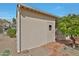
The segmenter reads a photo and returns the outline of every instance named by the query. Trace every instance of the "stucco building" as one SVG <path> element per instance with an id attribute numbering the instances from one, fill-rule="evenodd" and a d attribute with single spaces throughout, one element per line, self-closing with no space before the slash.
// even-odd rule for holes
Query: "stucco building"
<path id="1" fill-rule="evenodd" d="M 42 45 L 46 44 L 50 42 L 54 42 L 55 40 L 55 21 L 57 17 L 53 15 L 40 11 L 37 10 L 27 6 L 21 5 L 19 4 L 17 7 L 17 17 L 16 15 L 17 19 L 17 52 L 20 52 L 21 51 L 30 49 L 41 46 Z"/>

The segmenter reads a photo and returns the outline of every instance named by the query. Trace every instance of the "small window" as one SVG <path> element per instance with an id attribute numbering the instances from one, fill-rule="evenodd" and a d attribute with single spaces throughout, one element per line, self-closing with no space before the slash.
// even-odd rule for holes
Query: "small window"
<path id="1" fill-rule="evenodd" d="M 52 29 L 52 25 L 49 25 L 49 31 L 53 30 Z"/>

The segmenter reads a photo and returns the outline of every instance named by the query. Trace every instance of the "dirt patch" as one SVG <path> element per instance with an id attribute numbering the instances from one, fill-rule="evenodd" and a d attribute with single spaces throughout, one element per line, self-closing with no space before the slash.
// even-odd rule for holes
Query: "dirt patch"
<path id="1" fill-rule="evenodd" d="M 44 47 L 47 47 L 49 52 L 47 53 L 51 56 L 63 56 L 64 54 L 62 50 L 61 52 L 61 48 L 66 47 L 64 46 L 66 45 L 55 42 L 50 42 L 52 43 L 48 43 L 47 45 L 44 45 Z M 66 55 L 68 55 L 67 53 Z"/>
<path id="2" fill-rule="evenodd" d="M 67 46 L 64 44 L 63 44 L 56 42 L 52 42 L 50 43 L 49 43 L 43 46 L 44 47 L 48 48 L 48 55 L 53 56 L 79 56 L 79 51 Z"/>
<path id="3" fill-rule="evenodd" d="M 22 53 L 17 53 L 16 49 L 17 51 L 16 46 L 16 38 L 11 38 L 5 35 L 1 34 L 0 35 L 0 53 L 2 53 L 4 51 L 8 49 L 9 50 L 10 50 L 11 55 L 16 56 L 30 56 L 28 55 L 35 56 L 44 56 L 48 55 L 48 50 L 47 49 L 43 47 L 39 47 L 31 49 L 27 51 L 28 50 L 24 51 L 20 52 Z"/>
<path id="4" fill-rule="evenodd" d="M 42 46 L 35 48 L 29 50 L 23 51 L 22 52 L 18 54 L 16 50 L 17 50 L 16 47 L 16 38 L 9 38 L 8 36 L 2 35 L 0 33 L 0 53 L 1 53 L 7 49 L 10 50 L 11 55 L 16 56 L 70 56 L 75 55 L 73 56 L 77 55 L 78 56 L 79 55 L 79 51 L 77 50 L 71 49 L 73 48 L 66 47 L 66 45 L 61 43 L 55 42 L 51 42 Z"/>
<path id="5" fill-rule="evenodd" d="M 9 51 L 10 49 L 11 55 L 16 54 L 16 38 L 9 38 L 8 36 L 1 34 L 0 35 L 0 53 L 1 53 L 6 50 L 8 49 Z"/>

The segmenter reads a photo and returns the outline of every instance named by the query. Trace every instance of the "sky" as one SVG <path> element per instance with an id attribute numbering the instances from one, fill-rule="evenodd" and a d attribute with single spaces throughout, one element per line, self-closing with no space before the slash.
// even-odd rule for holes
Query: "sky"
<path id="1" fill-rule="evenodd" d="M 79 3 L 27 3 L 24 5 L 29 6 L 38 10 L 39 10 L 49 13 L 53 15 L 60 16 L 64 16 L 70 14 L 79 14 Z M 2 18 L 10 20 L 14 17 L 16 17 L 16 5 L 18 4 L 12 3 L 5 3 L 3 4 L 4 3 L 0 4 L 0 18 Z"/>

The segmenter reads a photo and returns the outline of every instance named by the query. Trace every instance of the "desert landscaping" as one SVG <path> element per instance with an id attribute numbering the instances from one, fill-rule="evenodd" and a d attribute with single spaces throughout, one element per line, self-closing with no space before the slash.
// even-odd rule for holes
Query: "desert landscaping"
<path id="1" fill-rule="evenodd" d="M 79 56 L 79 51 L 75 49 L 72 48 L 65 45 L 65 44 L 62 44 L 57 42 L 52 42 L 36 48 L 30 49 L 30 50 L 22 51 L 21 53 L 17 53 L 17 51 L 16 51 L 16 38 L 11 38 L 7 36 L 6 35 L 0 34 L 0 55 L 5 55 L 5 56 L 9 55 L 9 56 L 72 56 L 73 55 L 74 56 L 75 55 L 75 56 Z M 10 50 L 8 52 L 5 52 L 6 50 Z M 5 53 L 4 52 L 5 52 Z M 3 54 L 4 53 L 4 54 Z"/>

